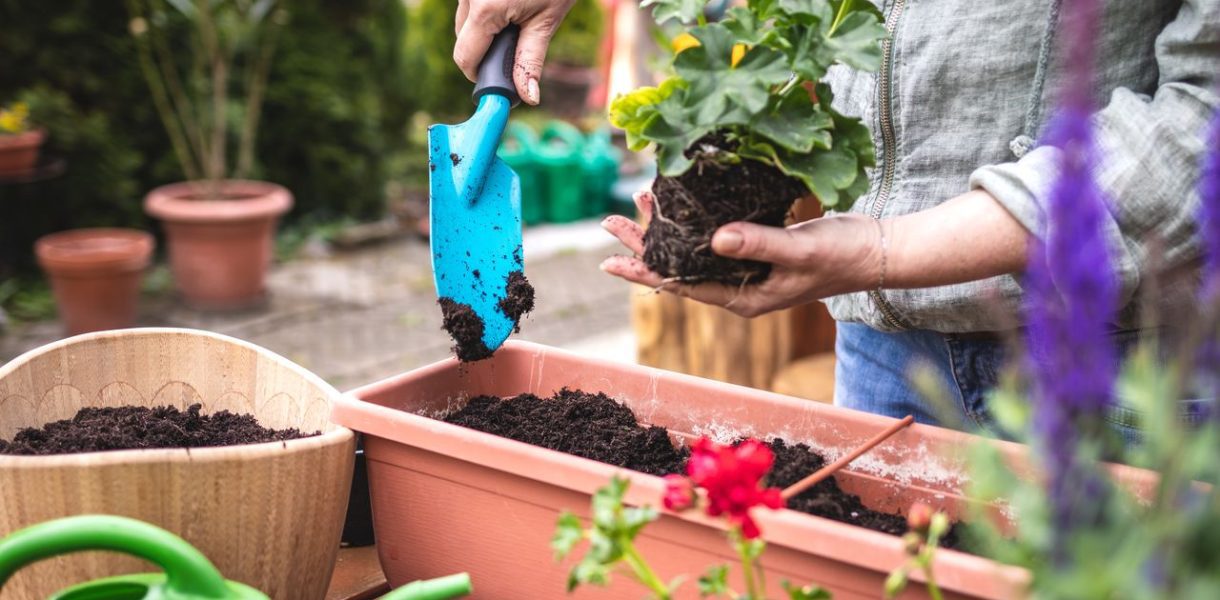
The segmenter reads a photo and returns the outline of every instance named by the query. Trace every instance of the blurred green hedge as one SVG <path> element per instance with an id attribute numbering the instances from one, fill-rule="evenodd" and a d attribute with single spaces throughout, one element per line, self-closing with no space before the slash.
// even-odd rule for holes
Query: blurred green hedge
<path id="1" fill-rule="evenodd" d="M 0 185 L 0 222 L 0 235 L 9 236 L 9 246 L 21 246 L 49 228 L 103 225 L 146 226 L 140 206 L 143 194 L 153 187 L 183 178 L 152 105 L 128 30 L 128 16 L 121 2 L 81 0 L 46 2 L 0 0 L 0 104 L 22 97 L 32 101 L 35 116 L 51 133 L 46 152 L 67 159 L 67 173 L 59 179 L 34 185 Z M 298 199 L 291 218 L 376 217 L 384 211 L 384 190 L 395 155 L 405 151 L 408 124 L 414 109 L 404 51 L 407 34 L 407 14 L 402 0 L 285 0 L 291 19 L 283 32 L 271 73 L 258 144 L 259 177 L 288 186 Z"/>

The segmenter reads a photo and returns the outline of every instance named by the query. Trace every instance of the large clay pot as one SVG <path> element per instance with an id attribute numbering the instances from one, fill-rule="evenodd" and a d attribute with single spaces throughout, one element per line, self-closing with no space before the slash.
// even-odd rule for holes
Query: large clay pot
<path id="1" fill-rule="evenodd" d="M 332 420 L 363 433 L 378 550 L 386 577 L 393 586 L 462 569 L 477 581 L 474 597 L 501 600 L 563 597 L 569 564 L 554 563 L 549 545 L 557 516 L 564 509 L 588 518 L 591 494 L 616 474 L 631 478 L 628 503 L 659 505 L 664 480 L 428 418 L 460 406 L 467 398 L 485 394 L 505 397 L 527 392 L 546 397 L 563 387 L 605 393 L 631 407 L 640 419 L 684 438 L 705 433 L 783 438 L 812 445 L 828 457 L 839 457 L 894 423 L 892 419 L 655 369 L 588 358 L 537 345 L 509 341 L 489 360 L 464 365 L 452 359 L 358 389 L 336 402 Z M 836 600 L 881 598 L 887 573 L 905 561 L 901 538 L 789 510 L 755 511 L 769 546 L 762 560 L 767 571 L 768 597 L 785 597 L 780 581 L 813 582 L 831 589 Z M 836 475 L 839 485 L 877 511 L 903 511 L 918 499 L 958 517 L 967 503 L 961 488 L 967 478 L 959 451 L 980 438 L 939 428 L 913 424 Z M 680 514 L 668 513 L 641 533 L 640 549 L 666 579 L 684 573 L 696 577 L 710 565 L 737 560 L 726 540 L 724 522 L 690 510 Z M 943 550 L 936 554 L 935 575 L 947 598 L 1020 598 L 1029 573 L 962 552 Z M 639 597 L 642 588 L 620 576 L 611 588 L 582 587 L 571 597 L 609 599 Z M 924 586 L 911 586 L 904 598 L 927 598 Z M 695 599 L 698 587 L 688 581 L 678 597 Z M 999 443 L 1004 452 L 1020 456 L 1024 447 Z"/>
<path id="2" fill-rule="evenodd" d="M 265 277 L 273 256 L 274 235 L 279 217 L 293 206 L 293 198 L 286 188 L 272 183 L 243 180 L 226 180 L 218 182 L 187 182 L 168 185 L 155 189 L 146 196 L 144 205 L 147 213 L 163 222 L 167 238 L 170 264 L 177 289 L 189 306 L 204 309 L 238 309 L 258 304 L 266 297 Z"/>
<path id="3" fill-rule="evenodd" d="M 150 261 L 154 245 L 152 236 L 141 230 L 98 228 L 65 231 L 44 236 L 34 244 L 39 264 L 49 277 L 64 328 L 68 335 L 134 326 L 136 319 L 140 286 L 143 274 Z"/>
<path id="4" fill-rule="evenodd" d="M 216 333 L 156 328 L 94 333 L 63 340 L 29 352 L 0 367 L 0 439 L 11 439 L 18 430 L 72 417 L 83 407 L 202 405 L 205 415 L 223 410 L 252 415 L 264 426 L 277 429 L 296 428 L 321 435 L 281 442 L 187 449 L 142 449 L 41 456 L 0 455 L 0 538 L 27 526 L 65 516 L 99 514 L 127 516 L 168 529 L 199 549 L 226 577 L 249 585 L 278 600 L 323 599 L 335 564 L 351 483 L 355 445 L 354 433 L 327 420 L 331 404 L 340 393 L 312 373 L 260 347 Z M 69 585 L 113 575 L 154 571 L 149 564 L 115 552 L 88 552 L 55 557 L 24 568 L 0 592 L 3 600 L 40 600 Z"/>
<path id="5" fill-rule="evenodd" d="M 0 135 L 0 174 L 12 174 L 30 171 L 37 162 L 41 146 L 45 139 L 45 131 L 40 129 L 12 135 Z"/>

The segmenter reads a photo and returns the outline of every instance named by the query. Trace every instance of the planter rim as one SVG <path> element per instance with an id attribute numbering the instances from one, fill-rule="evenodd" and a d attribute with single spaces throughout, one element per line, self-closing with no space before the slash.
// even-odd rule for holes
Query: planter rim
<path id="1" fill-rule="evenodd" d="M 145 231 L 119 228 L 83 228 L 63 231 L 42 236 L 35 243 L 36 256 L 41 267 L 55 275 L 86 274 L 97 274 L 101 272 L 118 272 L 137 271 L 146 268 L 150 262 L 154 244 L 153 237 Z"/>
<path id="2" fill-rule="evenodd" d="M 275 218 L 287 212 L 293 205 L 293 197 L 288 189 L 275 183 L 253 180 L 237 180 L 228 179 L 218 182 L 224 193 L 251 196 L 238 200 L 197 200 L 189 197 L 198 193 L 204 181 L 189 181 L 174 183 L 158 187 L 148 193 L 144 201 L 144 209 L 149 215 L 164 221 L 184 223 L 215 224 L 239 221 L 249 221 Z"/>
<path id="3" fill-rule="evenodd" d="M 354 431 L 337 424 L 335 429 L 318 435 L 299 439 L 220 447 L 149 449 L 135 449 L 52 455 L 0 455 L 0 469 L 36 469 L 66 467 L 100 467 L 168 462 L 222 462 L 293 454 L 345 443 L 355 437 Z M 47 353 L 78 343 L 98 339 L 137 336 L 153 336 L 169 334 L 181 334 L 206 337 L 241 346 L 254 351 L 288 368 L 327 392 L 333 405 L 341 396 L 338 391 L 315 374 L 271 351 L 246 341 L 214 332 L 184 328 L 151 327 L 95 332 L 73 336 L 29 351 L 0 366 L 0 380 L 25 363 Z"/>
<path id="4" fill-rule="evenodd" d="M 373 414 L 377 419 L 362 422 L 357 428 L 363 434 L 431 450 L 432 442 L 460 436 L 467 439 L 447 456 L 581 493 L 592 494 L 614 475 L 625 476 L 633 482 L 626 496 L 627 503 L 658 505 L 664 490 L 663 478 L 614 466 L 455 425 L 413 413 L 363 401 L 357 396 L 397 385 L 399 380 L 453 368 L 457 359 L 452 358 L 346 392 L 332 406 L 332 421 L 341 425 L 355 424 L 352 418 L 357 410 Z M 755 511 L 754 516 L 766 534 L 767 542 L 814 554 L 832 556 L 841 562 L 884 572 L 899 564 L 904 556 L 902 538 L 789 509 Z M 985 597 L 1000 598 L 1014 596 L 1029 583 L 1029 573 L 1023 569 L 962 552 L 942 548 L 937 555 L 937 562 L 968 572 L 989 574 L 987 588 L 967 590 Z M 727 386 L 747 390 L 760 401 L 833 414 L 840 418 L 867 422 L 879 431 L 895 419 L 832 407 L 762 391 L 632 364 L 633 369 L 645 370 L 714 393 L 712 388 Z M 503 349 L 528 353 L 572 356 L 598 367 L 620 369 L 625 365 L 532 343 L 509 339 Z M 977 436 L 914 423 L 906 431 L 923 436 L 957 441 L 978 440 Z M 665 516 L 727 531 L 722 520 L 709 517 L 699 511 L 663 512 Z M 937 580 L 945 589 L 961 590 L 961 582 Z M 411 431 L 410 442 L 396 441 L 396 432 Z M 866 547 L 868 552 L 844 553 L 841 549 Z M 544 470 L 526 469 L 530 463 L 547 465 Z M 922 573 L 911 573 L 912 580 L 923 581 Z M 996 442 L 1016 449 L 1022 446 L 1006 442 Z"/>
<path id="5" fill-rule="evenodd" d="M 0 150 L 5 150 L 24 147 L 40 145 L 45 139 L 46 135 L 46 130 L 42 128 L 38 128 L 17 134 L 0 134 Z"/>

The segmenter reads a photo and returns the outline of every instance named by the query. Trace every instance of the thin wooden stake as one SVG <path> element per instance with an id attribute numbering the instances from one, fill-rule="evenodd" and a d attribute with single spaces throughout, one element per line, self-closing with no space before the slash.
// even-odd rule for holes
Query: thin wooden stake
<path id="1" fill-rule="evenodd" d="M 914 419 L 912 415 L 908 415 L 848 454 L 783 490 L 781 494 L 783 499 L 787 500 L 807 490 L 872 449 L 906 427 L 913 423 Z"/>

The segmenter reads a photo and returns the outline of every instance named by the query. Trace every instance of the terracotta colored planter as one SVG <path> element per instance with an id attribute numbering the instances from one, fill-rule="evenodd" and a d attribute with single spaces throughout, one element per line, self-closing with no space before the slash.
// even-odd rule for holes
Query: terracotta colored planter
<path id="1" fill-rule="evenodd" d="M 44 130 L 39 129 L 13 135 L 0 135 L 0 174 L 22 173 L 31 170 L 37 162 L 41 147 L 45 139 L 46 135 Z"/>
<path id="2" fill-rule="evenodd" d="M 885 418 L 750 389 L 643 367 L 586 358 L 532 344 L 510 341 L 489 360 L 462 366 L 453 359 L 358 389 L 335 404 L 333 420 L 364 433 L 375 528 L 382 565 L 392 585 L 464 569 L 473 575 L 477 598 L 562 598 L 569 564 L 554 564 L 548 545 L 558 513 L 565 508 L 587 517 L 591 493 L 619 472 L 632 478 L 628 502 L 658 506 L 664 485 L 661 479 L 433 420 L 427 417 L 450 409 L 472 395 L 512 396 L 526 391 L 545 396 L 565 387 L 605 393 L 626 403 L 647 423 L 664 426 L 678 436 L 702 435 L 776 437 L 810 444 L 831 458 L 843 455 L 895 421 Z M 831 589 L 837 600 L 882 597 L 885 574 L 903 561 L 901 541 L 896 537 L 788 510 L 755 513 L 770 544 L 765 557 L 770 597 L 783 597 L 780 581 L 815 582 Z M 955 453 L 979 438 L 939 428 L 914 425 L 896 435 L 837 475 L 840 485 L 876 510 L 899 512 L 918 499 L 959 516 L 964 505 L 962 466 Z M 681 573 L 697 576 L 713 563 L 736 563 L 718 520 L 686 513 L 667 515 L 644 531 L 640 547 L 665 580 Z M 1029 574 L 972 555 L 946 550 L 937 554 L 936 576 L 949 598 L 1018 598 Z M 574 598 L 612 598 L 641 597 L 641 588 L 621 576 L 611 589 L 582 588 Z M 904 597 L 925 598 L 923 586 L 912 586 Z M 681 597 L 697 597 L 696 586 L 689 580 Z M 1023 447 L 1002 443 L 1005 451 L 1018 456 Z"/>
<path id="3" fill-rule="evenodd" d="M 65 330 L 68 335 L 134 326 L 136 318 L 140 286 L 144 271 L 149 265 L 154 245 L 153 237 L 145 232 L 136 230 L 99 228 L 73 230 L 47 235 L 36 241 L 35 248 L 39 264 L 49 277 Z"/>
<path id="4" fill-rule="evenodd" d="M 0 456 L 0 539 L 19 528 L 61 517 L 94 513 L 133 517 L 172 531 L 203 552 L 226 577 L 251 585 L 278 600 L 323 599 L 334 567 L 351 483 L 355 442 L 352 431 L 329 422 L 330 403 L 340 394 L 312 373 L 264 349 L 220 334 L 180 329 L 131 329 L 79 336 L 38 348 L 0 367 L 0 438 L 11 439 L 17 430 L 71 417 L 85 406 L 186 406 L 200 402 L 205 414 L 225 410 L 254 415 L 263 426 L 323 432 L 317 436 L 280 442 L 211 448 L 129 450 L 50 456 Z M 60 556 L 26 567 L 3 587 L 4 600 L 40 600 L 69 585 L 118 574 L 150 571 L 149 564 L 117 553 L 91 552 Z"/>
<path id="5" fill-rule="evenodd" d="M 167 238 L 170 263 L 176 286 L 186 302 L 196 308 L 222 310 L 244 308 L 257 304 L 265 298 L 265 277 L 273 256 L 274 235 L 279 217 L 293 206 L 293 197 L 283 186 L 265 182 L 240 180 L 220 181 L 214 194 L 204 182 L 177 183 L 155 189 L 146 196 L 144 206 L 148 214 L 162 221 Z"/>

